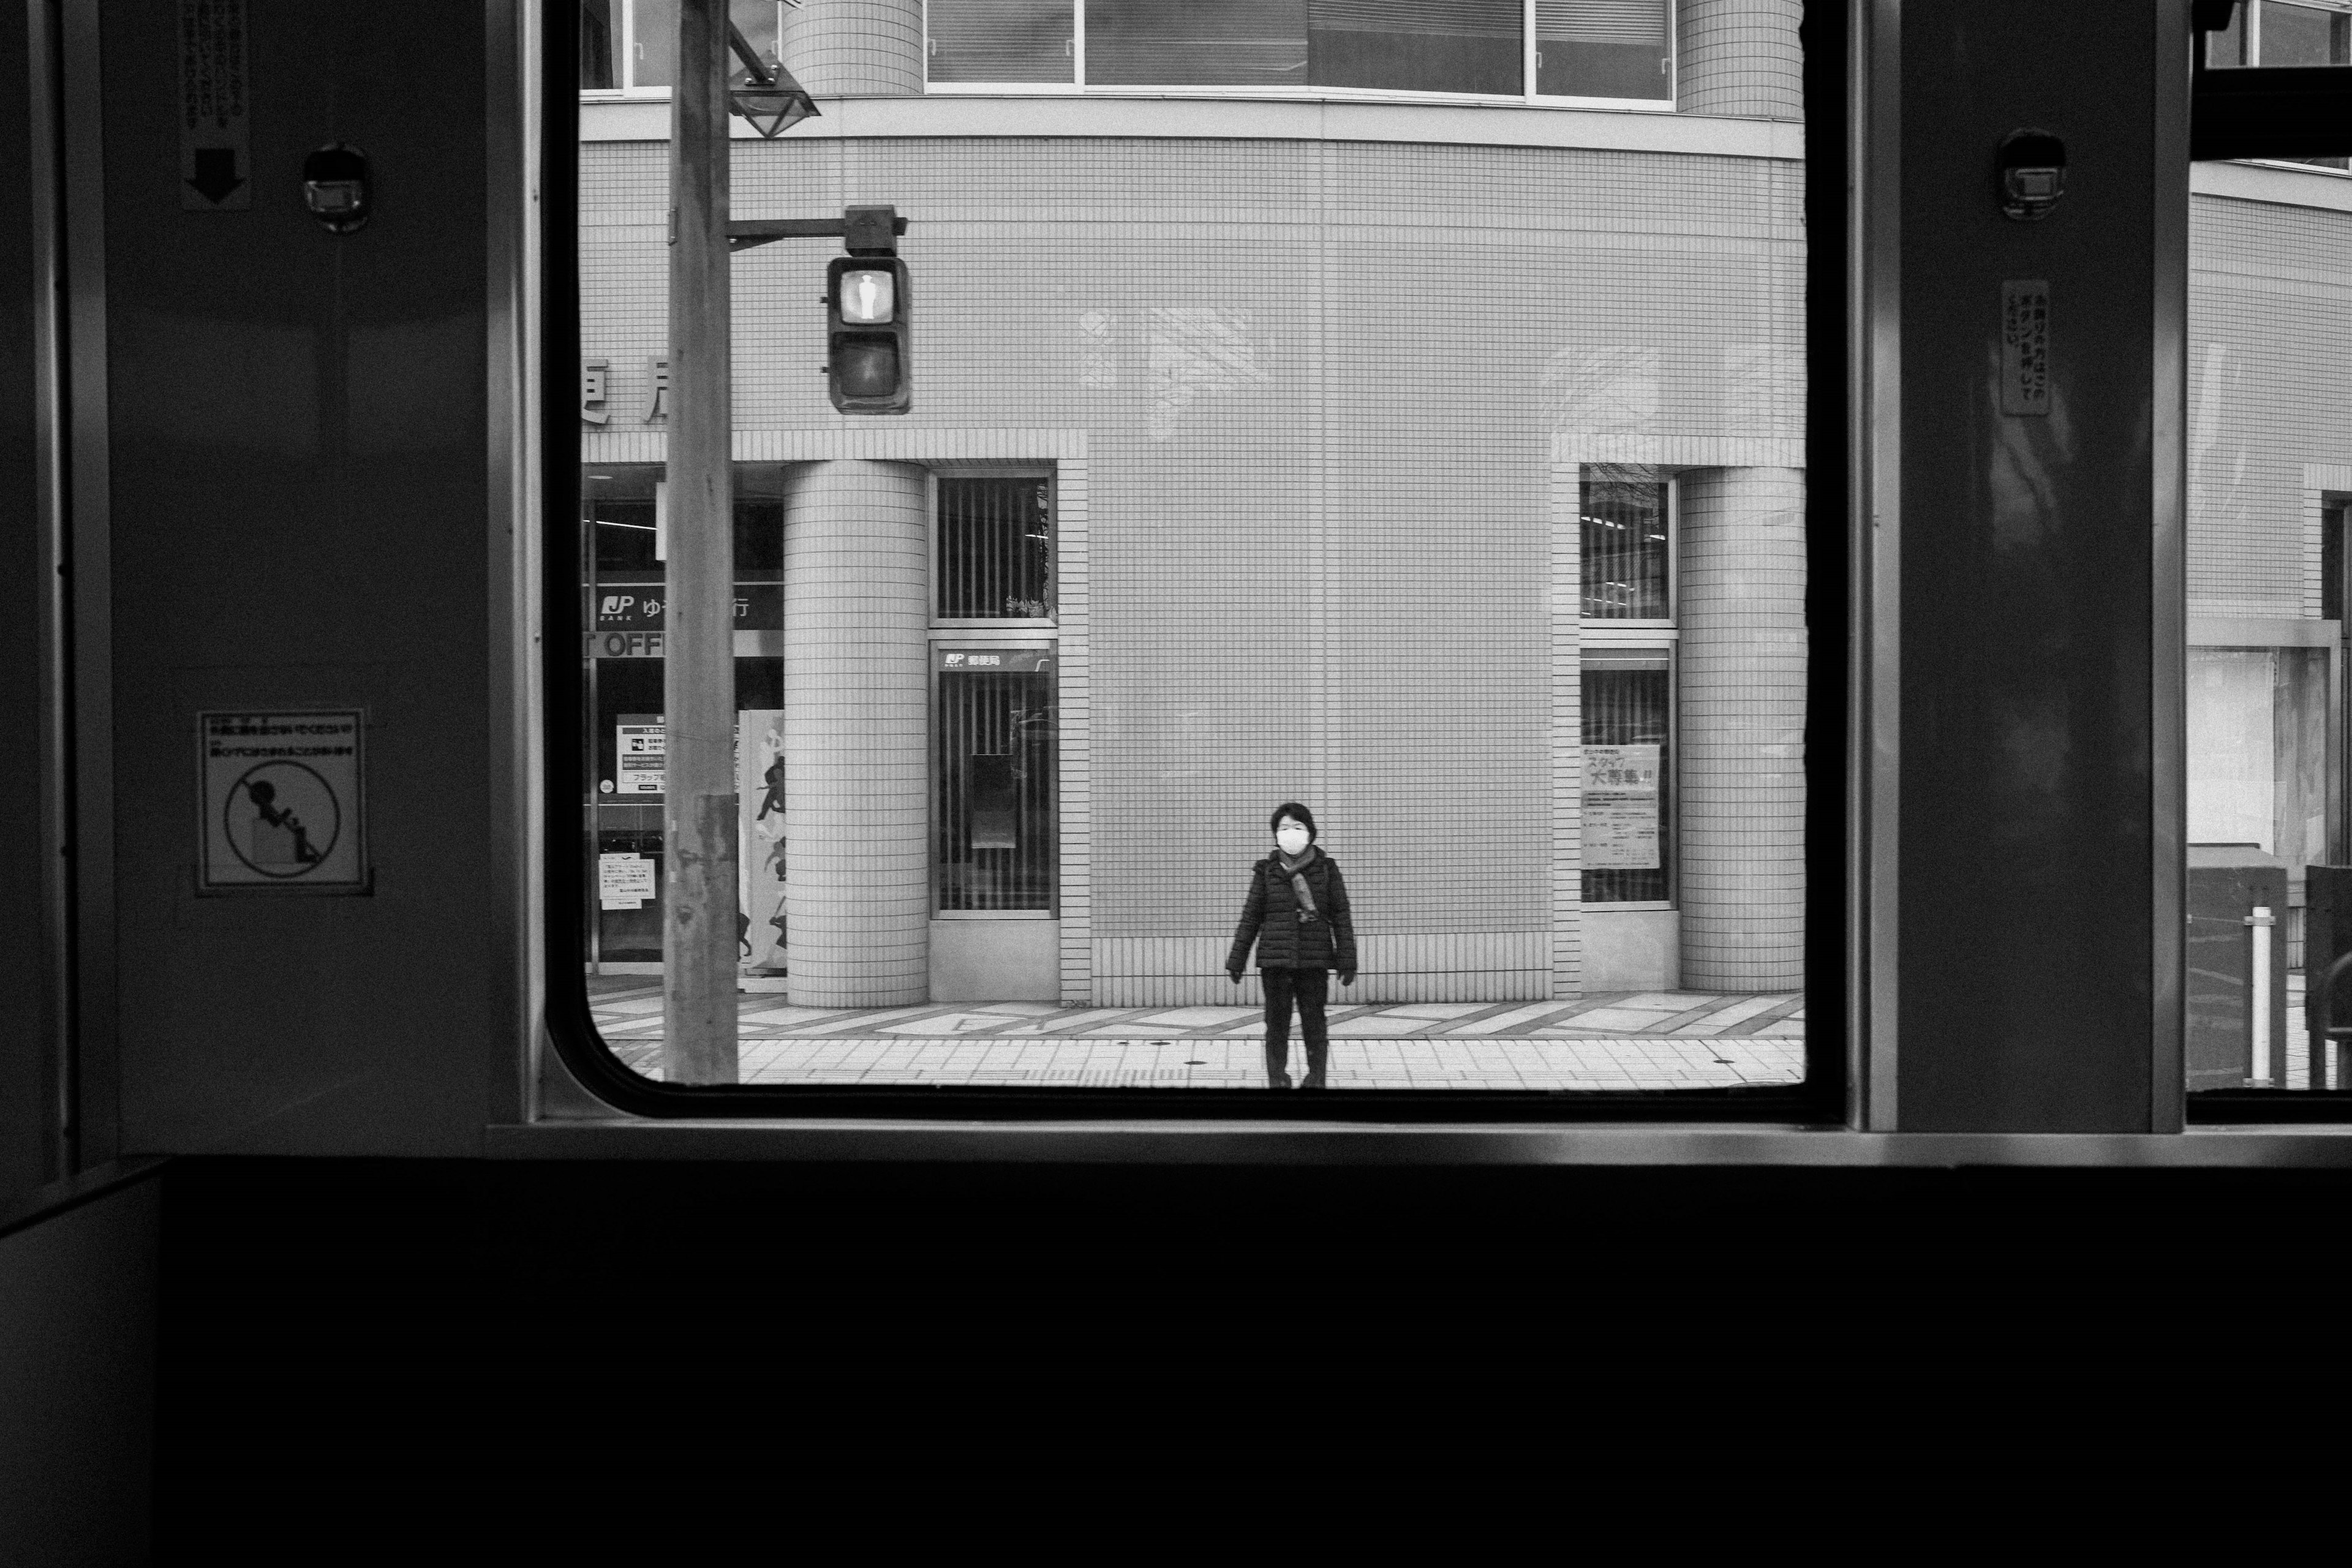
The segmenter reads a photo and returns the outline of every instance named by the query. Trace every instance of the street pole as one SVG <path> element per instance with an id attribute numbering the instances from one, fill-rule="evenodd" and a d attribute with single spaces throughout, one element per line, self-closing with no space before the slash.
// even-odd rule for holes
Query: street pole
<path id="1" fill-rule="evenodd" d="M 671 226 L 669 275 L 670 413 L 667 459 L 668 527 L 664 637 L 666 726 L 664 1074 L 672 1083 L 711 1084 L 737 1082 L 737 803 L 735 798 L 732 538 L 728 0 L 678 0 L 679 36 L 671 121 Z"/>

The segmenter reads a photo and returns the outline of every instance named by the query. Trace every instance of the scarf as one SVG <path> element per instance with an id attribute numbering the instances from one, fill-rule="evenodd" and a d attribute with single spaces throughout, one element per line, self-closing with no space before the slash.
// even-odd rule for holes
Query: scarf
<path id="1" fill-rule="evenodd" d="M 1317 847 L 1310 842 L 1306 851 L 1294 864 L 1285 853 L 1277 851 L 1275 862 L 1288 874 L 1299 907 L 1298 917 L 1301 923 L 1307 923 L 1320 917 L 1304 872 L 1317 858 Z"/>

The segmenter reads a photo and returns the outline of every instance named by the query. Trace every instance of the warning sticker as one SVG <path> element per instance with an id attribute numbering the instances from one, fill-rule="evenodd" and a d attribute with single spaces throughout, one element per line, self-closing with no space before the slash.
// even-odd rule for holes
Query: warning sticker
<path id="1" fill-rule="evenodd" d="M 247 210 L 250 207 L 247 0 L 179 0 L 181 205 L 184 211 Z"/>
<path id="2" fill-rule="evenodd" d="M 199 893 L 279 891 L 363 894 L 371 884 L 365 848 L 361 710 L 288 712 L 205 712 L 199 716 L 202 812 L 198 885 Z"/>

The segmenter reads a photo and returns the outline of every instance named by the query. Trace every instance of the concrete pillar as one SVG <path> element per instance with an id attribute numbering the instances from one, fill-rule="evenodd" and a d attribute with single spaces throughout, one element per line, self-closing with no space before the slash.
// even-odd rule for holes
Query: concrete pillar
<path id="1" fill-rule="evenodd" d="M 785 11 L 781 43 L 782 60 L 797 79 L 814 98 L 914 95 L 924 91 L 923 22 L 920 0 L 822 0 Z"/>
<path id="2" fill-rule="evenodd" d="M 1798 33 L 1803 0 L 1682 0 L 1677 10 L 1677 110 L 1685 113 L 1801 121 L 1804 118 L 1801 82 L 1802 58 Z"/>
<path id="3" fill-rule="evenodd" d="M 1806 676 L 1804 475 L 1800 469 L 1751 468 L 1686 471 L 1679 483 L 1680 765 L 1679 814 L 1682 982 L 1696 990 L 1790 991 L 1804 984 L 1803 743 Z"/>
<path id="4" fill-rule="evenodd" d="M 913 464 L 856 460 L 815 463 L 795 470 L 785 486 L 783 594 L 789 997 L 794 1005 L 876 1007 L 928 1000 L 929 889 L 925 473 Z"/>

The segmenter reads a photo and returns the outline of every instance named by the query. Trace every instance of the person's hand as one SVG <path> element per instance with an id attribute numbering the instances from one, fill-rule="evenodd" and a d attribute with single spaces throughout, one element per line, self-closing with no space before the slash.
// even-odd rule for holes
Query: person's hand
<path id="1" fill-rule="evenodd" d="M 1339 971 L 1340 981 L 1343 986 L 1352 986 L 1356 978 L 1356 972 L 1351 969 Z"/>
<path id="2" fill-rule="evenodd" d="M 1228 969 L 1227 973 L 1230 980 L 1236 985 L 1242 983 L 1243 972 L 1237 969 Z"/>

